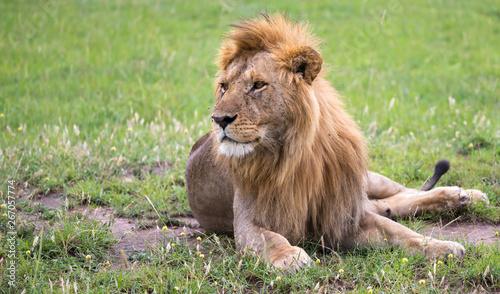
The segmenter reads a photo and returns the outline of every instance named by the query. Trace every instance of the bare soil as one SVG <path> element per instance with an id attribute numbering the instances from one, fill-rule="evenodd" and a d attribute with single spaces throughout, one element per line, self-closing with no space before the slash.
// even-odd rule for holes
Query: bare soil
<path id="1" fill-rule="evenodd" d="M 444 224 L 440 224 L 438 223 L 420 230 L 422 234 L 443 240 L 458 241 L 462 241 L 466 243 L 472 243 L 477 244 L 484 243 L 485 245 L 500 244 L 500 239 L 494 234 L 500 231 L 500 225 L 491 224 L 483 221 L 478 222 L 462 221 L 458 220 Z"/>
<path id="2" fill-rule="evenodd" d="M 123 261 L 119 253 L 123 250 L 125 252 L 135 252 L 146 251 L 165 242 L 166 238 L 170 239 L 181 238 L 190 243 L 195 242 L 197 236 L 205 232 L 194 218 L 190 217 L 174 217 L 173 219 L 186 223 L 188 226 L 170 226 L 166 232 L 160 227 L 156 225 L 145 229 L 139 229 L 137 224 L 140 220 L 133 218 L 129 218 L 115 217 L 112 209 L 105 207 L 92 208 L 86 205 L 80 205 L 72 212 L 78 212 L 86 216 L 90 219 L 98 220 L 103 224 L 110 224 L 110 229 L 117 241 L 113 246 L 113 252 L 110 252 L 111 256 L 110 261 L 115 269 L 123 266 Z M 46 196 L 42 195 L 38 195 L 30 197 L 29 193 L 22 193 L 19 199 L 21 201 L 31 201 L 31 205 L 42 205 L 51 209 L 60 210 L 64 205 L 66 198 L 57 193 L 50 194 Z M 24 213 L 21 211 L 19 215 L 21 219 L 35 224 L 39 230 L 42 226 L 47 226 L 48 222 L 35 216 Z M 184 236 L 180 235 L 184 232 Z"/>

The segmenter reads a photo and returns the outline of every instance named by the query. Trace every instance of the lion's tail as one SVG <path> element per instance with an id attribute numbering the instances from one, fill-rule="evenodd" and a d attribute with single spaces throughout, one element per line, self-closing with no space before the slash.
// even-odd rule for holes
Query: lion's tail
<path id="1" fill-rule="evenodd" d="M 443 174 L 444 175 L 450 168 L 450 162 L 447 160 L 442 160 L 438 161 L 438 162 L 435 166 L 434 174 L 430 180 L 422 187 L 419 189 L 422 191 L 427 191 L 433 188 L 439 180 Z"/>

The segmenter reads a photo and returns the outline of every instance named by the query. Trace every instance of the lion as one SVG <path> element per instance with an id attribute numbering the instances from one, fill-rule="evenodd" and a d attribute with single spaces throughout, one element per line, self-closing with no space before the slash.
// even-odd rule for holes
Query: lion
<path id="1" fill-rule="evenodd" d="M 258 18 L 244 20 L 233 27 L 219 52 L 215 90 L 216 102 L 212 114 L 212 129 L 194 144 L 186 167 L 186 187 L 191 210 L 200 225 L 208 231 L 234 234 L 237 250 L 248 251 L 263 257 L 274 266 L 289 271 L 295 271 L 311 262 L 309 255 L 297 245 L 307 240 L 323 238 L 326 246 L 337 248 L 401 246 L 430 258 L 437 258 L 450 254 L 459 257 L 465 253 L 464 247 L 457 242 L 443 241 L 420 235 L 389 218 L 416 214 L 426 211 L 438 211 L 465 207 L 475 201 L 488 199 L 483 192 L 476 190 L 464 190 L 458 187 L 441 187 L 426 191 L 406 188 L 381 175 L 367 170 L 368 156 L 365 140 L 358 126 L 344 109 L 340 95 L 323 77 L 323 59 L 317 49 L 319 42 L 308 30 L 307 25 L 291 21 L 285 16 L 264 14 Z M 440 162 L 436 167 L 435 177 L 425 189 L 430 189 L 447 169 L 447 162 Z"/>

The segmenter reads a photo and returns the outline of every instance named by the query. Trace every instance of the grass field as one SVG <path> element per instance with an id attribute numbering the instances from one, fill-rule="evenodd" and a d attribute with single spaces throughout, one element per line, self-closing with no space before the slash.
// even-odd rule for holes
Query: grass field
<path id="1" fill-rule="evenodd" d="M 321 52 L 329 70 L 327 77 L 342 94 L 347 106 L 368 139 L 372 169 L 410 187 L 420 187 L 431 174 L 436 161 L 444 157 L 452 162 L 452 170 L 444 176 L 439 185 L 454 185 L 486 191 L 491 205 L 403 220 L 412 229 L 456 220 L 500 224 L 500 85 L 500 1 L 335 1 L 316 0 L 304 1 L 156 1 L 152 0 L 80 1 L 50 0 L 46 1 L 0 0 L 0 171 L 2 203 L 0 222 L 0 293 L 55 293 L 278 292 L 357 292 L 362 293 L 500 291 L 500 238 L 494 245 L 466 244 L 467 254 L 463 259 L 450 259 L 440 263 L 409 255 L 403 249 L 324 252 L 319 244 L 309 244 L 306 249 L 318 263 L 294 275 L 282 275 L 254 257 L 234 252 L 234 240 L 226 236 L 202 236 L 190 246 L 183 237 L 171 237 L 171 231 L 163 232 L 162 241 L 146 250 L 125 252 L 130 268 L 118 267 L 119 255 L 112 249 L 117 240 L 109 227 L 81 213 L 81 207 L 112 209 L 117 217 L 126 218 L 140 226 L 160 228 L 180 224 L 174 217 L 190 215 L 184 184 L 184 169 L 191 145 L 210 128 L 210 111 L 213 101 L 214 58 L 227 26 L 243 17 L 255 17 L 261 10 L 288 12 L 294 19 L 307 20 L 323 42 Z M 57 197 L 65 204 L 58 210 L 36 205 L 34 198 Z M 12 261 L 17 272 L 14 286 L 9 285 Z"/>

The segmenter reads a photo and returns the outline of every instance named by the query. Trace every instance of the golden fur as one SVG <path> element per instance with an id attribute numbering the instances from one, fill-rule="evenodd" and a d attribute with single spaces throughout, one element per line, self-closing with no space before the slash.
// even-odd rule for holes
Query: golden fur
<path id="1" fill-rule="evenodd" d="M 364 207 L 363 181 L 366 171 L 366 148 L 364 140 L 352 118 L 345 112 L 340 97 L 327 81 L 318 76 L 308 84 L 307 79 L 295 73 L 294 62 L 299 64 L 303 60 L 308 61 L 309 53 L 303 54 L 305 48 L 315 53 L 319 41 L 307 33 L 307 25 L 291 22 L 283 16 L 277 15 L 273 16 L 263 15 L 260 19 L 248 20 L 236 25 L 227 37 L 229 41 L 220 49 L 218 64 L 221 70 L 220 75 L 227 70 L 229 64 L 239 58 L 247 58 L 263 51 L 270 52 L 280 72 L 280 78 L 286 87 L 279 89 L 286 101 L 286 112 L 289 124 L 285 126 L 284 134 L 271 138 L 274 143 L 262 148 L 256 148 L 254 152 L 242 158 L 221 156 L 220 159 L 229 165 L 236 187 L 247 197 L 254 197 L 253 214 L 257 223 L 267 229 L 281 234 L 293 243 L 307 236 L 319 237 L 324 234 L 329 243 L 334 244 L 354 234 Z M 275 109 L 262 108 L 270 114 L 275 113 Z M 313 64 L 309 66 L 321 67 L 321 64 Z M 241 117 L 243 113 L 235 112 Z"/>

